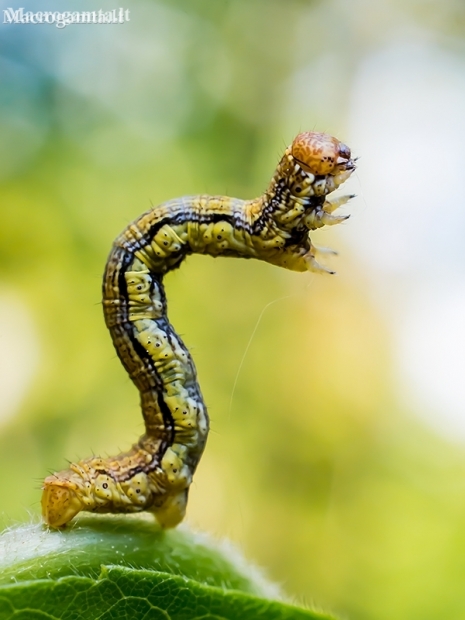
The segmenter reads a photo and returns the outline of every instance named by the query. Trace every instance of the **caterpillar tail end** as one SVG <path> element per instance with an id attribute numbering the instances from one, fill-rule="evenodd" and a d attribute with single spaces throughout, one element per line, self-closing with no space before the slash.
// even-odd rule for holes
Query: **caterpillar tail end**
<path id="1" fill-rule="evenodd" d="M 59 479 L 55 476 L 48 476 L 44 482 L 41 502 L 42 510 L 42 517 L 45 523 L 52 528 L 59 528 L 64 526 L 82 510 L 83 506 L 74 490 L 64 481 Z"/>

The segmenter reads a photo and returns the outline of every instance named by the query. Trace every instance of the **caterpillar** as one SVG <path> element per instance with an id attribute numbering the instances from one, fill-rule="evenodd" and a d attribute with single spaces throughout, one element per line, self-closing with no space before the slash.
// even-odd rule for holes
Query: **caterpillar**
<path id="1" fill-rule="evenodd" d="M 128 226 L 115 240 L 106 265 L 103 280 L 103 309 L 106 324 L 121 362 L 139 391 L 146 432 L 129 451 L 109 458 L 92 457 L 70 464 L 69 468 L 47 477 L 43 483 L 42 512 L 45 523 L 54 528 L 62 527 L 81 511 L 105 513 L 152 511 L 162 528 L 174 527 L 184 518 L 190 484 L 206 443 L 209 427 L 209 418 L 196 377 L 196 369 L 188 350 L 169 322 L 163 278 L 167 272 L 178 267 L 187 256 L 194 253 L 258 259 L 290 270 L 335 273 L 316 262 L 317 249 L 311 242 L 309 232 L 327 225 L 337 224 L 347 219 L 349 215 L 333 215 L 334 211 L 353 196 L 347 195 L 332 201 L 326 197 L 350 177 L 356 166 L 349 148 L 335 138 L 322 133 L 305 132 L 299 134 L 285 151 L 266 191 L 260 197 L 250 200 L 208 195 L 187 196 L 171 200 L 147 211 Z"/>

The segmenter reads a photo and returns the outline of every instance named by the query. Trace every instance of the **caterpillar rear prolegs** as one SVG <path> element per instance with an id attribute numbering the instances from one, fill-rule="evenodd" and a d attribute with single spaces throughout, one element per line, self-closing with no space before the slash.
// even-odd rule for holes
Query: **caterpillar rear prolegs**
<path id="1" fill-rule="evenodd" d="M 259 259 L 294 271 L 334 272 L 318 264 L 314 256 L 323 250 L 313 245 L 309 235 L 313 230 L 345 221 L 349 215 L 334 215 L 334 211 L 353 196 L 346 196 L 330 201 L 326 197 L 350 177 L 355 167 L 349 148 L 338 140 L 325 134 L 306 132 L 298 135 L 281 158 L 268 188 L 261 197 L 248 201 L 222 196 L 187 196 L 166 202 L 146 212 L 129 225 L 115 241 L 107 262 L 103 279 L 103 307 L 106 324 L 121 362 L 138 389 L 146 432 L 129 451 L 110 458 L 92 457 L 73 464 L 67 469 L 46 478 L 43 485 L 42 510 L 44 521 L 51 527 L 63 526 L 82 510 L 94 512 L 125 512 L 152 511 L 162 527 L 174 527 L 184 518 L 190 484 L 206 443 L 209 427 L 208 415 L 197 380 L 195 366 L 188 350 L 169 322 L 163 282 L 164 274 L 177 267 L 191 253 Z"/>

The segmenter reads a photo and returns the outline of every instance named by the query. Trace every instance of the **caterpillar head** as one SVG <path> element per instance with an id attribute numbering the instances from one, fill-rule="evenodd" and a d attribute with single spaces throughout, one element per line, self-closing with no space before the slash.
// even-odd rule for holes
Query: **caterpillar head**
<path id="1" fill-rule="evenodd" d="M 334 176 L 341 172 L 348 170 L 353 170 L 355 166 L 354 162 L 351 158 L 351 152 L 348 146 L 333 137 L 323 133 L 311 132 L 305 132 L 297 135 L 291 146 L 291 155 L 304 171 L 318 176 L 323 175 L 330 175 Z"/>

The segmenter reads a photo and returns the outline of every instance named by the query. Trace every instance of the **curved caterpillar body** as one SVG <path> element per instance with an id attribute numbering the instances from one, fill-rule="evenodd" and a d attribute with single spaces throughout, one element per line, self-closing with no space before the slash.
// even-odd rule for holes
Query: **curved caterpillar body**
<path id="1" fill-rule="evenodd" d="M 317 263 L 309 231 L 344 221 L 348 216 L 335 216 L 332 211 L 352 197 L 348 195 L 330 203 L 325 197 L 349 177 L 355 167 L 349 148 L 334 138 L 324 134 L 308 132 L 298 135 L 285 152 L 265 193 L 258 198 L 248 201 L 221 196 L 188 196 L 166 202 L 143 214 L 125 229 L 115 241 L 107 262 L 103 282 L 103 304 L 105 320 L 120 360 L 139 391 L 146 432 L 129 451 L 110 458 L 92 457 L 70 465 L 68 469 L 47 477 L 44 482 L 42 501 L 43 519 L 52 527 L 63 526 L 82 510 L 97 512 L 123 512 L 152 511 L 162 527 L 175 527 L 184 517 L 189 486 L 205 445 L 209 427 L 208 416 L 196 378 L 195 366 L 187 348 L 168 321 L 166 299 L 162 282 L 164 274 L 180 265 L 187 255 L 195 253 L 260 259 L 295 271 L 332 272 Z"/>

